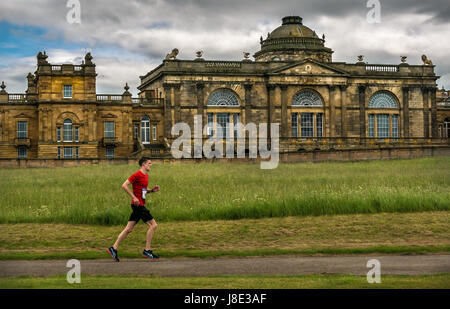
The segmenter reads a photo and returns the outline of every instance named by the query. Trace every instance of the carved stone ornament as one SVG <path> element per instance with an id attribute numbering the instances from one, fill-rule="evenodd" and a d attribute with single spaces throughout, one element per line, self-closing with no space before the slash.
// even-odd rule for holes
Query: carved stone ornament
<path id="1" fill-rule="evenodd" d="M 426 55 L 422 55 L 422 60 L 424 65 L 428 65 L 432 66 L 433 64 L 433 62 L 429 59 L 428 59 Z"/>
<path id="2" fill-rule="evenodd" d="M 0 94 L 7 94 L 7 92 L 5 90 L 6 86 L 3 80 L 2 83 L 0 86 L 1 90 L 0 89 Z"/>
<path id="3" fill-rule="evenodd" d="M 85 56 L 85 64 L 87 65 L 91 65 L 93 64 L 92 60 L 93 58 L 90 52 L 88 52 Z"/>
<path id="4" fill-rule="evenodd" d="M 38 65 L 42 65 L 49 64 L 47 60 L 45 60 L 49 57 L 46 54 L 45 50 L 44 53 L 40 52 L 38 53 L 37 58 Z"/>
<path id="5" fill-rule="evenodd" d="M 176 48 L 174 48 L 171 53 L 167 54 L 165 60 L 171 60 L 171 59 L 175 60 L 179 52 L 180 51 Z"/>

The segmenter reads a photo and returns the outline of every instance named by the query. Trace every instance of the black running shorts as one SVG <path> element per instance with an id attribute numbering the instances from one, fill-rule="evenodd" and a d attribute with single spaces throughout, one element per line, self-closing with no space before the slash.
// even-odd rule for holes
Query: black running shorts
<path id="1" fill-rule="evenodd" d="M 139 206 L 131 205 L 132 211 L 132 213 L 128 221 L 135 221 L 137 224 L 141 218 L 142 219 L 144 223 L 149 221 L 153 219 L 153 217 L 149 211 L 145 206 Z"/>

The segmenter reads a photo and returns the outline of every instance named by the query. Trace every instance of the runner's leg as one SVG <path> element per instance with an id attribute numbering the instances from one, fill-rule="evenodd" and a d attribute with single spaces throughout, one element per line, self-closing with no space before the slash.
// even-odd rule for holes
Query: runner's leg
<path id="1" fill-rule="evenodd" d="M 128 223 L 124 230 L 120 233 L 113 247 L 116 251 L 117 249 L 120 244 L 128 235 L 128 234 L 132 232 L 137 222 L 135 221 L 128 221 Z"/>
<path id="2" fill-rule="evenodd" d="M 150 250 L 152 238 L 155 230 L 156 230 L 157 226 L 158 226 L 155 220 L 153 219 L 150 220 L 145 223 L 149 226 L 146 237 L 146 245 L 145 250 Z"/>

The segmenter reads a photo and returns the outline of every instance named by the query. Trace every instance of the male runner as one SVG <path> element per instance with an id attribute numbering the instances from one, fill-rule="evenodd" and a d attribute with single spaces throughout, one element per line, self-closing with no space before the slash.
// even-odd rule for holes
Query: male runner
<path id="1" fill-rule="evenodd" d="M 132 211 L 127 225 L 123 231 L 119 235 L 114 245 L 107 249 L 111 256 L 118 262 L 119 261 L 117 249 L 120 244 L 133 229 L 140 219 L 149 226 L 146 237 L 146 246 L 143 252 L 143 256 L 153 259 L 159 258 L 160 257 L 153 253 L 150 247 L 152 238 L 155 230 L 157 228 L 157 224 L 150 212 L 145 206 L 146 194 L 149 192 L 158 192 L 161 188 L 157 185 L 151 190 L 147 192 L 148 180 L 148 173 L 150 170 L 152 164 L 150 158 L 144 157 L 139 160 L 140 169 L 126 180 L 121 186 L 132 199 L 131 205 Z M 132 191 L 128 188 L 131 183 L 132 185 Z"/>

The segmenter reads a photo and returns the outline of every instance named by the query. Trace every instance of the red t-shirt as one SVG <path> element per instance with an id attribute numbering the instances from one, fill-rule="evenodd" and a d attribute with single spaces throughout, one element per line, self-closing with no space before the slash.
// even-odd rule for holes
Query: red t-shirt
<path id="1" fill-rule="evenodd" d="M 147 192 L 148 181 L 149 177 L 148 174 L 143 174 L 139 169 L 139 171 L 130 176 L 128 179 L 132 185 L 133 193 L 139 200 L 140 204 L 140 206 L 144 206 L 145 204 L 145 200 Z M 132 200 L 131 204 L 134 205 Z"/>

